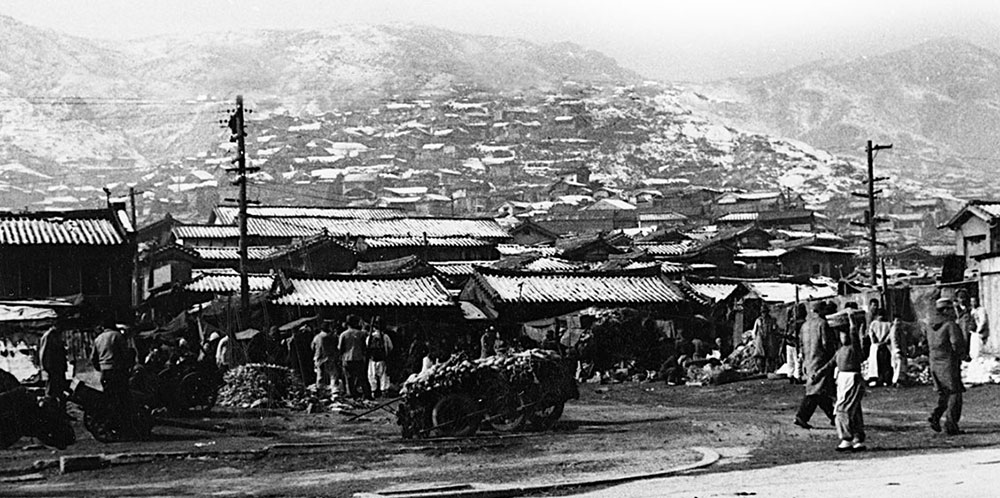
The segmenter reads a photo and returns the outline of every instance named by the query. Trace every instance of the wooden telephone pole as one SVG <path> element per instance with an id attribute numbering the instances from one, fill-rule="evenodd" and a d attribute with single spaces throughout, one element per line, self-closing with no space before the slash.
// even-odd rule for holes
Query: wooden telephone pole
<path id="1" fill-rule="evenodd" d="M 875 182 L 887 180 L 889 177 L 874 177 L 874 157 L 877 150 L 891 149 L 893 145 L 874 145 L 870 139 L 866 144 L 867 164 L 867 192 L 861 193 L 855 192 L 851 194 L 858 197 L 868 198 L 868 209 L 866 210 L 864 223 L 851 222 L 855 225 L 865 226 L 868 230 L 868 237 L 864 238 L 869 242 L 871 277 L 871 283 L 872 287 L 878 287 L 878 267 L 877 246 L 886 244 L 877 241 L 877 225 L 888 220 L 876 215 L 876 204 L 875 200 L 878 194 L 882 193 L 881 189 L 875 190 Z"/>
<path id="2" fill-rule="evenodd" d="M 228 126 L 234 135 L 229 139 L 237 144 L 237 154 L 233 161 L 237 165 L 236 168 L 229 168 L 228 171 L 237 173 L 237 178 L 233 183 L 239 187 L 238 207 L 239 243 L 240 305 L 239 327 L 244 328 L 250 327 L 250 294 L 248 276 L 247 205 L 247 173 L 255 171 L 259 168 L 247 167 L 246 162 L 244 107 L 242 94 L 236 96 L 236 108 L 229 120 Z M 230 347 L 235 347 L 234 341 Z"/>

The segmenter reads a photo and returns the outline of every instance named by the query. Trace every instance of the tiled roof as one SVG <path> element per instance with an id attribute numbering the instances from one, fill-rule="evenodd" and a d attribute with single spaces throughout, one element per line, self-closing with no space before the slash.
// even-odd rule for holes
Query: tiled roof
<path id="1" fill-rule="evenodd" d="M 29 245 L 48 244 L 71 245 L 115 245 L 124 243 L 123 235 L 109 217 L 103 218 L 96 214 L 92 217 L 78 217 L 71 214 L 62 215 L 58 213 L 32 214 L 0 213 L 0 245 Z"/>
<path id="2" fill-rule="evenodd" d="M 788 249 L 769 249 L 765 250 L 757 249 L 742 249 L 734 256 L 737 258 L 750 258 L 754 259 L 763 258 L 777 258 L 787 253 Z"/>
<path id="3" fill-rule="evenodd" d="M 195 270 L 192 281 L 184 285 L 184 289 L 191 292 L 201 292 L 219 294 L 239 293 L 241 289 L 240 277 L 238 271 L 227 269 L 217 270 Z M 251 292 L 262 292 L 270 289 L 273 282 L 273 276 L 266 274 L 248 274 L 249 287 Z"/>
<path id="4" fill-rule="evenodd" d="M 543 257 L 535 260 L 524 266 L 524 269 L 530 271 L 546 271 L 567 272 L 578 271 L 585 268 L 581 265 L 564 259 L 547 257 Z"/>
<path id="5" fill-rule="evenodd" d="M 354 252 L 353 248 L 329 236 L 325 232 L 321 232 L 315 235 L 298 240 L 291 244 L 283 247 L 276 248 L 264 257 L 267 259 L 274 259 L 289 255 L 315 247 L 327 244 L 339 247 L 347 251 Z"/>
<path id="6" fill-rule="evenodd" d="M 837 284 L 832 284 L 817 282 L 811 285 L 796 284 L 783 282 L 747 282 L 746 285 L 763 300 L 767 302 L 792 303 L 797 300 L 831 299 L 837 295 Z"/>
<path id="7" fill-rule="evenodd" d="M 473 278 L 500 302 L 511 303 L 613 303 L 644 304 L 675 303 L 685 301 L 681 289 L 658 274 L 640 273 L 563 273 L 511 272 L 486 269 L 480 269 Z"/>
<path id="8" fill-rule="evenodd" d="M 489 238 L 509 238 L 509 234 L 493 219 L 420 218 L 378 219 L 374 220 L 315 218 L 250 218 L 248 222 L 249 232 L 254 235 L 266 237 L 299 237 L 311 235 L 324 229 L 332 236 L 337 237 L 346 236 L 371 238 L 408 236 L 415 237 L 466 237 Z"/>
<path id="9" fill-rule="evenodd" d="M 434 269 L 447 276 L 468 276 L 473 274 L 476 266 L 491 266 L 496 261 L 480 260 L 482 261 L 461 261 L 431 262 L 429 263 Z"/>
<path id="10" fill-rule="evenodd" d="M 855 256 L 857 255 L 857 252 L 852 250 L 842 249 L 824 246 L 813 246 L 811 245 L 807 246 L 802 246 L 797 249 L 828 254 L 837 254 Z"/>
<path id="11" fill-rule="evenodd" d="M 692 241 L 682 241 L 682 242 L 671 244 L 637 244 L 634 248 L 640 249 L 652 256 L 674 256 L 684 254 L 693 250 L 699 245 Z"/>
<path id="12" fill-rule="evenodd" d="M 926 245 L 921 247 L 930 253 L 930 255 L 937 257 L 949 255 L 952 255 L 956 253 L 956 249 L 955 245 Z"/>
<path id="13" fill-rule="evenodd" d="M 247 212 L 250 217 L 267 218 L 283 217 L 292 218 L 330 218 L 353 219 L 385 219 L 402 217 L 406 214 L 399 210 L 382 208 L 306 207 L 282 206 L 249 206 Z M 237 206 L 217 206 L 213 212 L 214 223 L 222 225 L 233 225 L 237 223 L 238 211 Z"/>
<path id="14" fill-rule="evenodd" d="M 639 220 L 647 222 L 656 221 L 684 221 L 688 219 L 688 217 L 682 214 L 674 212 L 664 212 L 660 213 L 646 212 L 640 212 L 638 215 Z"/>
<path id="15" fill-rule="evenodd" d="M 663 262 L 660 264 L 661 272 L 665 274 L 674 274 L 683 273 L 691 270 L 691 266 L 682 263 L 670 262 Z"/>
<path id="16" fill-rule="evenodd" d="M 735 284 L 720 284 L 698 283 L 689 283 L 689 285 L 693 290 L 715 302 L 723 301 L 733 294 L 739 286 Z"/>
<path id="17" fill-rule="evenodd" d="M 745 222 L 754 221 L 759 218 L 759 213 L 755 212 L 740 212 L 736 213 L 730 213 L 723 216 L 717 219 L 717 222 L 723 223 L 728 222 Z"/>
<path id="18" fill-rule="evenodd" d="M 272 299 L 275 304 L 293 306 L 401 306 L 442 307 L 456 305 L 441 282 L 434 275 L 402 276 L 381 276 L 335 275 L 315 278 L 288 278 L 292 291 Z"/>
<path id="19" fill-rule="evenodd" d="M 239 228 L 234 226 L 204 225 L 179 225 L 172 228 L 171 232 L 176 239 L 207 239 L 230 238 L 239 238 Z"/>
<path id="20" fill-rule="evenodd" d="M 205 260 L 239 260 L 238 247 L 192 247 L 192 249 L 198 253 L 199 257 Z M 248 247 L 248 260 L 263 260 L 279 249 L 272 247 L 263 247 L 256 246 L 252 247 Z"/>
<path id="21" fill-rule="evenodd" d="M 466 237 L 430 237 L 426 238 L 420 237 L 381 237 L 377 238 L 364 239 L 364 243 L 370 248 L 403 247 L 421 247 L 425 246 L 436 247 L 480 247 L 492 245 L 487 241 Z"/>
<path id="22" fill-rule="evenodd" d="M 557 256 L 561 251 L 561 249 L 553 247 L 531 246 L 527 246 L 516 244 L 498 244 L 497 248 L 501 256 L 507 256 L 518 255 L 527 253 L 536 252 L 543 256 Z"/>
<path id="23" fill-rule="evenodd" d="M 985 204 L 980 204 L 976 206 L 984 212 L 995 218 L 1000 217 L 1000 203 L 987 203 Z"/>

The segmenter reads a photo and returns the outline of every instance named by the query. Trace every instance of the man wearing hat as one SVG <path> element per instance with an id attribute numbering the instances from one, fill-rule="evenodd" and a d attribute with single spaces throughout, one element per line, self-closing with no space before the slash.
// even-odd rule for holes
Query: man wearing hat
<path id="1" fill-rule="evenodd" d="M 805 393 L 793 423 L 807 429 L 813 428 L 809 422 L 817 406 L 821 408 L 831 422 L 835 419 L 833 404 L 835 392 L 832 369 L 822 369 L 833 357 L 838 347 L 838 341 L 826 319 L 827 309 L 826 303 L 818 301 L 812 305 L 813 312 L 802 326 L 800 333 L 800 343 L 802 358 L 802 365 L 805 376 Z"/>
<path id="2" fill-rule="evenodd" d="M 941 432 L 940 418 L 945 415 L 945 430 L 950 436 L 962 433 L 958 425 L 961 415 L 964 388 L 961 378 L 961 363 L 967 354 L 967 345 L 962 331 L 956 322 L 953 301 L 947 297 L 936 300 L 936 313 L 931 319 L 927 337 L 931 377 L 938 395 L 938 402 L 928 419 L 931 429 L 937 432 Z"/>

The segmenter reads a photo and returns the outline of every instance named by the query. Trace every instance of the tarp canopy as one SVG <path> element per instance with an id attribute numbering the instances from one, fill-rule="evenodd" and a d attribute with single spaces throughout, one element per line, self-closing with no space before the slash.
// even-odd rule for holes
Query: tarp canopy
<path id="1" fill-rule="evenodd" d="M 0 304 L 0 322 L 15 322 L 34 321 L 56 319 L 58 314 L 52 309 L 30 306 L 16 305 Z"/>
<path id="2" fill-rule="evenodd" d="M 279 331 L 284 332 L 296 329 L 307 323 L 317 320 L 320 317 L 316 316 L 306 317 L 300 318 L 282 325 L 278 329 Z"/>

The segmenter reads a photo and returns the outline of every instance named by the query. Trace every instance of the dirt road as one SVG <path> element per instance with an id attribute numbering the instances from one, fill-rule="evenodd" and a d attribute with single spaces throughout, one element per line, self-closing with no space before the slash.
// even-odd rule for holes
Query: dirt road
<path id="1" fill-rule="evenodd" d="M 817 416 L 815 430 L 807 431 L 790 424 L 802 388 L 776 379 L 707 387 L 631 383 L 581 386 L 581 399 L 570 403 L 556 431 L 507 437 L 485 434 L 473 439 L 452 441 L 402 440 L 392 417 L 382 411 L 355 423 L 336 413 L 309 414 L 284 411 L 242 412 L 218 410 L 210 418 L 184 420 L 188 424 L 223 427 L 224 434 L 171 427 L 156 427 L 154 442 L 103 444 L 94 441 L 81 426 L 77 428 L 78 444 L 63 452 L 28 446 L 29 440 L 0 453 L 0 471 L 7 479 L 29 473 L 36 481 L 0 483 L 0 494 L 63 496 L 98 494 L 109 496 L 202 494 L 292 496 L 345 496 L 359 492 L 450 483 L 526 484 L 659 471 L 696 461 L 702 456 L 691 447 L 710 447 L 724 458 L 704 472 L 756 471 L 791 464 L 822 461 L 834 466 L 906 456 L 1000 445 L 1000 424 L 993 415 L 1000 409 L 1000 387 L 988 386 L 968 391 L 964 427 L 970 434 L 949 438 L 930 432 L 924 420 L 934 398 L 930 387 L 872 389 L 865 401 L 870 450 L 867 454 L 843 455 L 835 453 L 836 433 Z M 69 454 L 142 453 L 125 464 L 88 472 L 60 474 L 53 468 L 27 472 L 31 463 Z"/>

